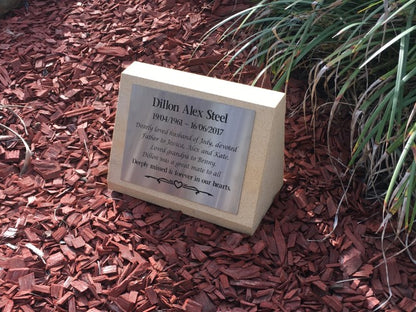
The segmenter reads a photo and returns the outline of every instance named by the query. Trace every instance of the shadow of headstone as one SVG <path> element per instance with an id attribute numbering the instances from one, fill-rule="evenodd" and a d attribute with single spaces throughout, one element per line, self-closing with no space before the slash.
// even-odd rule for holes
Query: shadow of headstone
<path id="1" fill-rule="evenodd" d="M 2 16 L 12 10 L 20 6 L 24 1 L 22 0 L 0 0 L 0 16 Z"/>

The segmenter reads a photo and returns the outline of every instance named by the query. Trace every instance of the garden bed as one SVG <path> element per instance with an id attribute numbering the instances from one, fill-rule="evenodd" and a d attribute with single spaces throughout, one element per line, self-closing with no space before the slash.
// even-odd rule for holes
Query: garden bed
<path id="1" fill-rule="evenodd" d="M 287 94 L 286 143 L 284 185 L 255 234 L 250 237 L 112 191 L 107 188 L 106 177 L 117 101 L 120 72 L 135 60 L 250 84 L 258 71 L 256 67 L 247 68 L 235 78 L 232 74 L 238 65 L 213 67 L 234 43 L 227 41 L 218 46 L 215 37 L 210 38 L 193 54 L 204 32 L 227 15 L 247 7 L 246 3 L 231 1 L 103 1 L 35 1 L 0 18 L 0 122 L 11 127 L 25 138 L 33 152 L 31 166 L 20 176 L 25 157 L 23 145 L 5 130 L 0 134 L 0 307 L 5 311 L 219 311 L 360 311 L 374 309 L 388 297 L 390 287 L 392 297 L 384 309 L 392 311 L 413 311 L 416 307 L 416 269 L 405 252 L 390 258 L 399 249 L 387 239 L 384 249 L 389 260 L 385 266 L 379 232 L 379 204 L 364 200 L 364 185 L 354 180 L 339 210 L 338 224 L 332 235 L 335 217 L 349 177 L 343 175 L 349 154 L 348 121 L 339 119 L 329 142 L 333 154 L 328 157 L 325 110 L 316 116 L 300 107 L 307 86 L 304 81 L 291 80 Z M 262 80 L 262 86 L 270 89 L 270 81 Z M 27 128 L 27 135 L 18 117 L 22 118 Z M 315 117 L 315 131 L 310 127 Z"/>

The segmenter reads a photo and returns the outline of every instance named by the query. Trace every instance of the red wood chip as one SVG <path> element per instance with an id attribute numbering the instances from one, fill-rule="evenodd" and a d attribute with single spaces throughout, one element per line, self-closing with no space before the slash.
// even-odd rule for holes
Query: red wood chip
<path id="1" fill-rule="evenodd" d="M 28 305 L 25 305 L 21 306 L 21 308 L 23 311 L 24 312 L 33 312 L 34 310 Z"/>
<path id="2" fill-rule="evenodd" d="M 76 306 L 76 298 L 73 296 L 69 298 L 68 303 L 68 312 L 75 312 L 77 311 Z"/>
<path id="3" fill-rule="evenodd" d="M 10 151 L 6 151 L 4 156 L 4 160 L 7 162 L 15 162 L 19 160 L 20 158 L 20 151 L 18 150 L 12 150 Z"/>
<path id="4" fill-rule="evenodd" d="M 287 250 L 286 243 L 285 239 L 281 230 L 279 222 L 276 220 L 275 219 L 274 237 L 276 245 L 278 251 L 281 264 L 284 264 L 285 262 Z"/>
<path id="5" fill-rule="evenodd" d="M 222 272 L 236 280 L 244 279 L 255 278 L 260 276 L 260 268 L 254 265 L 246 268 L 235 268 L 221 269 Z"/>
<path id="6" fill-rule="evenodd" d="M 146 295 L 152 305 L 154 305 L 158 303 L 159 301 L 157 294 L 153 288 L 153 287 L 149 286 L 151 287 L 147 287 L 145 290 Z"/>
<path id="7" fill-rule="evenodd" d="M 332 309 L 337 312 L 339 312 L 343 310 L 343 306 L 341 301 L 335 296 L 331 296 L 327 295 L 322 297 L 322 300 Z"/>
<path id="8" fill-rule="evenodd" d="M 102 274 L 110 274 L 117 273 L 117 266 L 115 265 L 110 265 L 103 267 L 101 270 Z"/>
<path id="9" fill-rule="evenodd" d="M 375 297 L 369 297 L 367 298 L 366 299 L 366 307 L 370 310 L 372 310 L 377 307 L 380 303 L 380 301 Z"/>
<path id="10" fill-rule="evenodd" d="M 260 240 L 259 241 L 258 240 L 252 248 L 253 252 L 253 253 L 257 255 L 266 247 L 266 243 L 264 241 Z"/>
<path id="11" fill-rule="evenodd" d="M 322 291 L 326 292 L 328 290 L 328 286 L 320 280 L 315 280 L 317 281 L 313 281 L 312 284 L 316 286 L 322 290 Z"/>
<path id="12" fill-rule="evenodd" d="M 414 311 L 416 308 L 416 301 L 413 300 L 409 298 L 405 297 L 400 301 L 399 306 L 402 310 L 403 310 L 407 312 Z"/>
<path id="13" fill-rule="evenodd" d="M 191 253 L 194 258 L 201 262 L 205 262 L 206 261 L 208 257 L 206 255 L 201 249 L 198 245 L 191 247 Z"/>
<path id="14" fill-rule="evenodd" d="M 361 253 L 358 249 L 354 248 L 352 248 L 342 256 L 341 261 L 341 267 L 344 272 L 349 276 L 358 270 L 358 269 L 362 264 Z"/>
<path id="15" fill-rule="evenodd" d="M 388 273 L 389 275 L 389 281 L 390 285 L 397 285 L 402 283 L 399 270 L 396 260 L 393 258 L 387 262 Z M 386 272 L 384 264 L 379 267 L 379 268 L 381 275 L 383 284 L 387 286 L 387 272 Z"/>
<path id="16" fill-rule="evenodd" d="M 14 303 L 13 301 L 9 299 L 6 299 L 4 300 L 5 302 L 3 306 L 3 312 L 11 312 L 13 311 Z"/>
<path id="17" fill-rule="evenodd" d="M 177 262 L 177 257 L 176 252 L 174 248 L 167 244 L 160 244 L 162 245 L 158 245 L 158 248 L 162 253 L 169 263 L 173 263 Z"/>
<path id="18" fill-rule="evenodd" d="M 77 249 L 85 246 L 85 242 L 81 236 L 79 236 L 77 237 L 73 239 L 72 238 L 72 243 L 73 247 Z"/>
<path id="19" fill-rule="evenodd" d="M 79 280 L 76 280 L 71 282 L 71 286 L 72 286 L 78 291 L 82 293 L 82 292 L 86 291 L 89 287 L 87 283 L 83 281 Z"/>
<path id="20" fill-rule="evenodd" d="M 69 246 L 65 244 L 61 244 L 60 247 L 61 250 L 64 255 L 71 261 L 75 260 L 77 256 L 76 252 L 72 250 Z"/>
<path id="21" fill-rule="evenodd" d="M 247 243 L 242 245 L 241 245 L 233 250 L 233 254 L 238 256 L 251 254 L 252 252 L 252 251 L 249 244 Z"/>
<path id="22" fill-rule="evenodd" d="M 306 197 L 306 191 L 303 189 L 299 189 L 295 191 L 294 196 L 294 200 L 296 201 L 298 208 L 303 209 L 308 205 L 308 201 Z"/>
<path id="23" fill-rule="evenodd" d="M 203 310 L 203 308 L 201 304 L 193 300 L 188 298 L 189 299 L 186 299 L 183 305 L 183 310 L 189 312 L 202 312 Z"/>
<path id="24" fill-rule="evenodd" d="M 42 293 L 44 294 L 49 295 L 51 291 L 51 286 L 43 285 L 33 285 L 32 288 L 33 291 L 36 292 Z"/>
<path id="25" fill-rule="evenodd" d="M 103 46 L 105 47 L 101 47 L 97 48 L 97 52 L 101 54 L 103 54 L 121 57 L 129 55 L 128 54 L 128 53 L 124 48 L 120 47 L 112 46 L 114 47 L 108 46 Z"/>
<path id="26" fill-rule="evenodd" d="M 326 205 L 327 203 L 328 212 L 330 217 L 334 217 L 336 213 L 337 209 L 337 205 L 334 201 L 332 197 L 328 197 L 327 200 Z"/>
<path id="27" fill-rule="evenodd" d="M 65 294 L 56 301 L 56 305 L 63 305 L 69 298 L 73 296 L 73 293 L 71 292 L 66 292 Z"/>
<path id="28" fill-rule="evenodd" d="M 33 160 L 32 163 L 34 167 L 34 170 L 40 174 L 45 180 L 48 180 L 56 178 L 60 176 L 61 172 L 61 168 L 58 162 L 53 161 Z"/>
<path id="29" fill-rule="evenodd" d="M 20 278 L 26 275 L 30 272 L 30 269 L 28 268 L 10 268 L 7 272 L 6 276 L 3 278 L 7 281 L 13 282 L 17 283 L 19 279 Z"/>
<path id="30" fill-rule="evenodd" d="M 35 277 L 34 272 L 32 272 L 28 274 L 19 278 L 18 280 L 20 289 L 20 291 L 31 291 L 33 286 L 35 282 Z"/>
<path id="31" fill-rule="evenodd" d="M 65 257 L 61 252 L 57 252 L 57 253 L 51 255 L 47 258 L 46 262 L 46 266 L 49 268 L 61 265 L 65 261 Z"/>
<path id="32" fill-rule="evenodd" d="M 55 298 L 60 298 L 62 297 L 64 288 L 63 285 L 59 284 L 52 284 L 50 290 L 51 296 Z"/>
<path id="33" fill-rule="evenodd" d="M 67 233 L 67 231 L 65 227 L 61 227 L 57 228 L 52 234 L 52 237 L 58 242 L 63 239 L 63 238 Z"/>
<path id="34" fill-rule="evenodd" d="M 268 281 L 260 280 L 249 280 L 239 279 L 241 280 L 232 281 L 234 280 L 230 281 L 231 286 L 232 285 L 242 287 L 250 289 L 252 288 L 255 289 L 263 289 L 276 286 L 276 283 Z"/>

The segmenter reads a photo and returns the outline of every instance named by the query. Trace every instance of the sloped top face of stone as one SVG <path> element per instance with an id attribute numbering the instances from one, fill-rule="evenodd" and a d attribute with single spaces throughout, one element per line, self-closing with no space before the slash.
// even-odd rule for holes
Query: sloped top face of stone
<path id="1" fill-rule="evenodd" d="M 0 0 L 0 16 L 1 16 L 5 14 L 11 10 L 18 7 L 22 2 L 22 0 Z"/>

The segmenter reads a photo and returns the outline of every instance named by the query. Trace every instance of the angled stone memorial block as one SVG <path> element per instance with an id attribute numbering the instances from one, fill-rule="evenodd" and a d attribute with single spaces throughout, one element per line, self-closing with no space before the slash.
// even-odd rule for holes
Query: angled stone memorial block
<path id="1" fill-rule="evenodd" d="M 168 208 L 244 233 L 253 234 L 283 183 L 285 98 L 283 93 L 138 62 L 134 62 L 122 73 L 109 167 L 108 184 L 110 189 Z"/>

